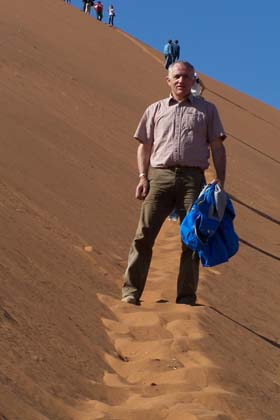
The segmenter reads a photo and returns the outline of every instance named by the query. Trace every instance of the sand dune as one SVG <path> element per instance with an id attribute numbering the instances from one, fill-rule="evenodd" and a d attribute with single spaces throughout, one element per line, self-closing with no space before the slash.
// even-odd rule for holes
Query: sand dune
<path id="1" fill-rule="evenodd" d="M 227 133 L 228 171 L 227 190 L 231 196 L 237 213 L 236 228 L 241 240 L 240 252 L 227 264 L 201 271 L 198 307 L 175 305 L 175 287 L 180 248 L 177 223 L 166 222 L 156 244 L 154 258 L 141 306 L 124 305 L 118 300 L 129 246 L 138 218 L 139 204 L 133 199 L 136 182 L 136 144 L 130 139 L 146 105 L 167 95 L 160 53 L 121 31 L 99 23 L 60 1 L 45 0 L 40 6 L 33 0 L 27 4 L 19 1 L 12 7 L 5 1 L 1 9 L 0 105 L 1 113 L 0 196 L 0 328 L 0 419 L 16 420 L 70 419 L 85 420 L 97 419 L 278 420 L 280 411 L 279 326 L 279 209 L 280 117 L 278 111 L 202 74 L 207 89 L 205 97 L 218 105 Z"/>

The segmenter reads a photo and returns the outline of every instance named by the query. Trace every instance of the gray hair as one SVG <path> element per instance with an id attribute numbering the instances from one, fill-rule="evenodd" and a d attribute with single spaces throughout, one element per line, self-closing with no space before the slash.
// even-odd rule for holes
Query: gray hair
<path id="1" fill-rule="evenodd" d="M 175 65 L 179 64 L 183 65 L 193 72 L 194 73 L 195 71 L 194 66 L 190 63 L 187 61 L 176 61 L 170 65 L 168 69 L 168 76 L 170 77 L 172 74 L 173 69 Z"/>

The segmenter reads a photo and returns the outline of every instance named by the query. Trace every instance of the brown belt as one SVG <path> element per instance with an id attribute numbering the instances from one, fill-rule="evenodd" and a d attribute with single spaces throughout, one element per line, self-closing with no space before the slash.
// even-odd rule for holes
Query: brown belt
<path id="1" fill-rule="evenodd" d="M 153 169 L 166 169 L 171 170 L 178 173 L 179 172 L 181 172 L 186 169 L 193 169 L 198 170 L 202 172 L 204 172 L 205 171 L 201 168 L 196 166 L 189 166 L 177 165 L 175 166 L 164 167 L 160 167 L 152 168 Z"/>

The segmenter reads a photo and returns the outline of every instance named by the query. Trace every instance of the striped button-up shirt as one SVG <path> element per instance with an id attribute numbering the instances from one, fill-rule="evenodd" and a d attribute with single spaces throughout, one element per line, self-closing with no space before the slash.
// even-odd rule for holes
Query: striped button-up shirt
<path id="1" fill-rule="evenodd" d="M 218 112 L 215 105 L 203 99 L 190 95 L 187 99 L 179 103 L 171 97 L 159 101 L 149 106 L 144 113 L 134 135 L 136 139 L 144 144 L 149 144 L 153 145 L 150 161 L 150 165 L 156 168 L 160 168 L 176 166 L 192 166 L 199 167 L 204 170 L 209 167 L 209 144 L 220 137 L 223 141 L 226 137 Z"/>

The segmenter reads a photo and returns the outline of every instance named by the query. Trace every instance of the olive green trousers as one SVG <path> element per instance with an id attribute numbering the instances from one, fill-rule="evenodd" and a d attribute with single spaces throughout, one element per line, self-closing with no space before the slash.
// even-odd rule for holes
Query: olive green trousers
<path id="1" fill-rule="evenodd" d="M 203 170 L 197 167 L 176 167 L 167 169 L 155 168 L 149 170 L 149 192 L 141 207 L 141 212 L 139 222 L 135 236 L 129 252 L 128 265 L 124 275 L 124 282 L 122 290 L 122 298 L 132 294 L 139 301 L 143 292 L 151 261 L 152 255 L 153 245 L 163 223 L 172 210 L 176 208 L 178 214 L 181 222 L 197 197 L 205 184 L 205 179 Z M 196 293 L 198 285 L 199 273 L 199 259 L 196 253 L 182 243 L 182 250 L 178 277 L 177 282 L 177 303 L 187 303 L 194 304 L 196 300 Z"/>

